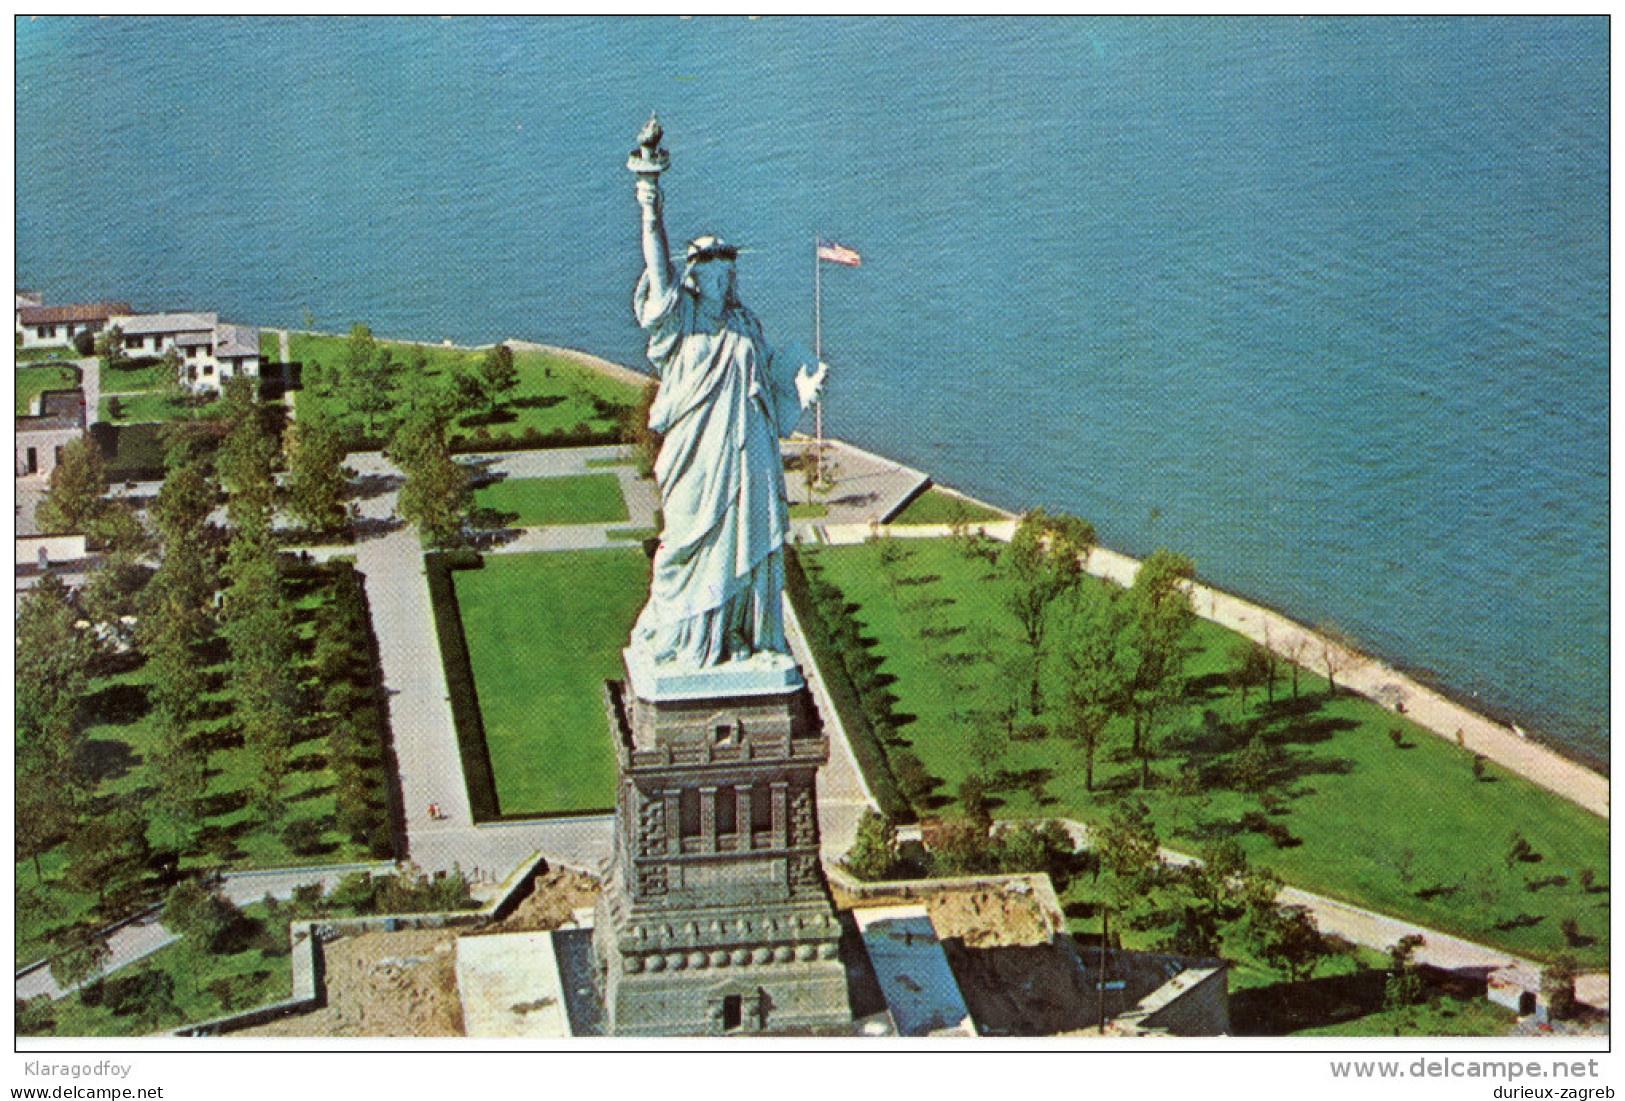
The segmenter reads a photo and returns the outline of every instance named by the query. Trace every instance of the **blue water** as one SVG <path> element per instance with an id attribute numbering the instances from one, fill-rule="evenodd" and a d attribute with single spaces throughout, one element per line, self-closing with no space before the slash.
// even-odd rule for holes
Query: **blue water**
<path id="1" fill-rule="evenodd" d="M 1606 20 L 539 21 L 114 20 L 17 23 L 17 280 L 57 302 L 116 295 L 153 308 L 209 308 L 240 322 L 344 328 L 359 319 L 386 335 L 465 341 L 536 337 L 639 363 L 627 302 L 639 262 L 626 155 L 651 107 L 668 128 L 667 218 L 677 237 L 716 230 L 742 246 L 741 288 L 773 337 L 811 342 L 812 240 L 820 231 L 862 251 L 864 267 L 824 271 L 829 429 L 1003 505 L 1061 507 L 1094 519 L 1107 545 L 1139 554 L 1163 544 L 1190 554 L 1207 579 L 1312 622 L 1333 622 L 1376 650 L 1595 759 L 1608 757 L 1608 30 Z"/>

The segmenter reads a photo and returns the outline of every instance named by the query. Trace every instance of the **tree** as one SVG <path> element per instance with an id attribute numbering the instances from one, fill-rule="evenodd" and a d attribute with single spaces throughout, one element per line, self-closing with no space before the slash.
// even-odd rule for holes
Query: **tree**
<path id="1" fill-rule="evenodd" d="M 100 448 L 86 433 L 64 445 L 61 459 L 51 473 L 46 494 L 36 508 L 36 522 L 42 531 L 49 533 L 84 533 L 102 506 L 107 483 Z"/>
<path id="2" fill-rule="evenodd" d="M 14 847 L 16 860 L 33 862 L 36 883 L 44 881 L 39 856 L 49 851 L 71 830 L 77 819 L 78 792 L 73 782 L 74 774 L 66 746 L 38 734 L 25 732 L 26 722 L 19 721 L 15 762 Z"/>
<path id="3" fill-rule="evenodd" d="M 158 737 L 151 757 L 157 782 L 153 808 L 157 836 L 177 851 L 189 850 L 202 823 L 197 801 L 207 792 L 206 756 L 195 738 L 189 736 L 185 726 L 166 711 L 156 709 L 153 717 Z"/>
<path id="4" fill-rule="evenodd" d="M 1254 735 L 1243 750 L 1236 757 L 1234 773 L 1237 786 L 1243 790 L 1256 793 L 1265 791 L 1269 786 L 1276 767 L 1276 750 L 1265 738 L 1261 732 Z"/>
<path id="5" fill-rule="evenodd" d="M 399 493 L 397 507 L 401 517 L 416 524 L 434 546 L 451 546 L 459 535 L 472 503 L 467 473 L 452 457 L 445 441 L 445 424 L 440 418 L 420 412 L 401 424 L 391 442 L 391 453 L 406 473 L 406 482 Z"/>
<path id="6" fill-rule="evenodd" d="M 1315 630 L 1319 638 L 1315 645 L 1321 665 L 1325 669 L 1328 681 L 1328 696 L 1335 696 L 1338 690 L 1335 678 L 1339 672 L 1347 672 L 1363 664 L 1365 659 L 1359 654 L 1353 642 L 1345 633 L 1329 625 L 1322 625 Z"/>
<path id="7" fill-rule="evenodd" d="M 1230 647 L 1231 668 L 1227 673 L 1227 678 L 1233 690 L 1239 692 L 1241 709 L 1245 711 L 1250 687 L 1264 683 L 1268 679 L 1271 660 L 1268 651 L 1252 640 L 1238 637 Z"/>
<path id="8" fill-rule="evenodd" d="M 1069 673 L 1061 731 L 1085 750 L 1085 791 L 1093 791 L 1095 756 L 1110 719 L 1122 703 L 1131 680 L 1123 649 L 1124 623 L 1117 605 L 1101 587 L 1081 587 L 1068 641 L 1067 662 Z"/>
<path id="9" fill-rule="evenodd" d="M 62 929 L 51 936 L 50 974 L 60 990 L 72 989 L 100 975 L 111 955 L 111 951 L 101 931 L 82 924 L 73 924 Z"/>
<path id="10" fill-rule="evenodd" d="M 89 547 L 111 554 L 120 554 L 138 557 L 148 554 L 153 546 L 152 536 L 128 501 L 103 498 L 85 528 Z"/>
<path id="11" fill-rule="evenodd" d="M 103 366 L 110 371 L 124 355 L 123 334 L 121 328 L 115 325 L 107 328 L 97 335 L 94 348 L 95 354 L 101 357 Z"/>
<path id="12" fill-rule="evenodd" d="M 337 380 L 337 389 L 351 410 L 365 418 L 366 430 L 370 436 L 374 431 L 376 416 L 392 411 L 396 401 L 394 392 L 398 384 L 399 369 L 389 348 L 378 343 L 366 325 L 358 323 L 353 325 L 340 361 L 341 372 Z"/>
<path id="13" fill-rule="evenodd" d="M 1102 867 L 1117 878 L 1134 879 L 1161 866 L 1160 843 L 1148 809 L 1142 801 L 1135 800 L 1121 804 L 1113 810 L 1106 824 L 1095 832 L 1095 844 Z"/>
<path id="14" fill-rule="evenodd" d="M 40 728 L 65 739 L 74 733 L 73 717 L 86 685 L 88 672 L 98 648 L 90 633 L 74 625 L 80 620 L 67 586 L 55 574 L 47 574 L 26 592 L 18 603 L 16 622 L 16 653 L 14 674 L 19 712 L 25 709 L 40 723 Z"/>
<path id="15" fill-rule="evenodd" d="M 186 879 L 174 885 L 167 894 L 160 921 L 168 929 L 190 939 L 206 951 L 217 952 L 224 936 L 241 917 L 238 907 L 216 888 L 212 888 L 195 879 Z"/>
<path id="16" fill-rule="evenodd" d="M 982 721 L 972 724 L 967 735 L 967 751 L 976 765 L 979 777 L 986 783 L 992 780 L 1008 748 L 1010 736 L 1008 727 L 998 722 Z"/>
<path id="17" fill-rule="evenodd" d="M 1016 618 L 1031 656 L 1030 708 L 1034 715 L 1042 713 L 1041 660 L 1051 607 L 1061 595 L 1076 588 L 1082 577 L 1082 559 L 1093 544 L 1094 530 L 1087 522 L 1062 514 L 1052 516 L 1037 508 L 1023 516 L 1010 543 L 1000 557 L 1000 567 L 1007 581 L 1005 604 Z"/>
<path id="18" fill-rule="evenodd" d="M 1133 718 L 1131 751 L 1141 761 L 1141 788 L 1149 784 L 1150 759 L 1157 722 L 1184 693 L 1185 643 L 1194 615 L 1190 603 L 1189 587 L 1195 568 L 1187 557 L 1159 548 L 1142 563 L 1125 597 L 1129 626 L 1125 633 L 1131 673 L 1126 694 Z"/>
<path id="19" fill-rule="evenodd" d="M 88 327 L 74 334 L 71 343 L 76 355 L 82 358 L 87 358 L 95 355 L 96 335 Z"/>
<path id="20" fill-rule="evenodd" d="M 161 358 L 161 369 L 159 377 L 161 392 L 174 401 L 193 396 L 190 374 L 177 348 L 171 346 Z"/>
<path id="21" fill-rule="evenodd" d="M 254 787 L 257 802 L 267 820 L 274 819 L 298 712 L 298 687 L 292 669 L 295 627 L 283 596 L 275 551 L 268 528 L 261 524 L 251 524 L 236 530 L 228 554 L 226 573 L 230 583 L 223 600 L 221 629 L 232 654 L 231 678 L 237 699 L 245 746 L 258 767 Z"/>
<path id="22" fill-rule="evenodd" d="M 110 554 L 93 568 L 79 594 L 80 603 L 87 617 L 94 623 L 116 625 L 123 617 L 136 616 L 141 594 L 155 571 L 134 554 L 124 551 L 118 551 Z"/>
<path id="23" fill-rule="evenodd" d="M 274 505 L 275 485 L 272 469 L 277 457 L 277 444 L 264 423 L 254 392 L 255 380 L 240 376 L 225 380 L 220 416 L 228 427 L 215 462 L 221 482 L 228 492 L 227 508 L 232 523 L 240 528 L 250 523 L 268 523 Z"/>
<path id="24" fill-rule="evenodd" d="M 1266 961 L 1287 974 L 1289 981 L 1298 982 L 1310 977 L 1321 962 L 1333 953 L 1333 949 L 1319 930 L 1305 906 L 1291 905 L 1258 910 L 1253 919 L 1253 929 L 1261 954 Z"/>
<path id="25" fill-rule="evenodd" d="M 860 819 L 853 845 L 842 862 L 859 879 L 878 880 L 887 878 L 895 867 L 898 857 L 896 829 L 887 819 L 872 810 L 866 810 Z"/>
<path id="26" fill-rule="evenodd" d="M 516 388 L 519 382 L 519 374 L 512 351 L 505 343 L 497 343 L 480 360 L 476 373 L 481 393 L 491 414 L 496 414 L 502 396 Z"/>
<path id="27" fill-rule="evenodd" d="M 68 881 L 78 889 L 97 892 L 97 910 L 107 916 L 116 916 L 141 893 L 150 856 L 145 826 L 130 809 L 124 808 L 107 814 L 93 816 L 80 823 L 69 837 L 67 844 L 69 861 L 66 874 Z"/>
<path id="28" fill-rule="evenodd" d="M 1571 1019 L 1577 1015 L 1578 1005 L 1575 986 L 1578 975 L 1578 966 L 1574 956 L 1565 950 L 1560 953 L 1542 970 L 1540 984 L 1542 996 L 1546 999 L 1550 1017 L 1559 1020 Z"/>
<path id="29" fill-rule="evenodd" d="M 979 775 L 968 775 L 961 781 L 957 793 L 958 800 L 965 813 L 966 820 L 985 831 L 991 828 L 992 822 L 990 801 L 988 797 L 986 784 Z"/>
<path id="30" fill-rule="evenodd" d="M 1314 657 L 1313 643 L 1310 637 L 1302 632 L 1297 632 L 1282 643 L 1282 653 L 1290 664 L 1292 673 L 1292 697 L 1295 702 L 1300 698 L 1300 673 Z"/>
<path id="31" fill-rule="evenodd" d="M 289 509 L 301 523 L 318 532 L 335 532 L 347 524 L 348 514 L 343 501 L 349 485 L 343 462 L 346 452 L 341 438 L 329 419 L 313 412 L 297 421 L 289 430 L 290 470 L 286 485 Z"/>

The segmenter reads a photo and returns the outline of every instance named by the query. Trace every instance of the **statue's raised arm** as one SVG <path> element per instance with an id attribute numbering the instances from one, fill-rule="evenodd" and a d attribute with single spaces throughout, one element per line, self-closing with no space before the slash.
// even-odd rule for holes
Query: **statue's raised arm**
<path id="1" fill-rule="evenodd" d="M 672 276 L 669 251 L 663 220 L 663 198 L 659 183 L 659 175 L 669 164 L 669 154 L 659 146 L 663 133 L 656 116 L 652 116 L 639 135 L 639 145 L 628 159 L 628 167 L 636 176 L 635 192 L 641 213 L 641 242 L 651 297 L 658 302 L 670 293 Z"/>

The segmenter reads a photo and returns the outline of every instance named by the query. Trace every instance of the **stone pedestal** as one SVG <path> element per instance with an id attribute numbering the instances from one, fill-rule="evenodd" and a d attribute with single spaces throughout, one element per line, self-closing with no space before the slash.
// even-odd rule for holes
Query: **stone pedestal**
<path id="1" fill-rule="evenodd" d="M 710 1034 L 830 1030 L 850 1024 L 844 967 L 837 952 L 840 933 L 819 862 L 814 776 L 828 756 L 828 744 L 797 668 L 781 657 L 662 678 L 627 654 L 628 681 L 606 684 L 606 707 L 618 758 L 617 818 L 612 866 L 595 921 L 595 950 L 602 969 L 606 1030 L 613 1035 Z"/>

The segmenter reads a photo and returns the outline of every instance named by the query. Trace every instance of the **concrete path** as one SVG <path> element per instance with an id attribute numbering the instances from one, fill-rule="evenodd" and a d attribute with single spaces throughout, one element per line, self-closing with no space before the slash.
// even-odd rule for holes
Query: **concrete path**
<path id="1" fill-rule="evenodd" d="M 74 360 L 81 374 L 81 388 L 85 396 L 86 408 L 86 422 L 87 428 L 99 422 L 100 377 L 99 372 L 100 366 L 99 359 L 95 356 Z"/>
<path id="2" fill-rule="evenodd" d="M 423 565 L 423 554 L 416 531 L 405 526 L 359 540 L 353 547 L 319 548 L 322 557 L 353 553 L 364 580 L 378 643 L 403 802 L 407 858 L 425 871 L 448 871 L 456 867 L 477 880 L 500 879 L 539 852 L 552 861 L 593 871 L 610 852 L 611 818 L 603 817 L 476 825 L 472 820 Z M 615 449 L 593 449 L 585 453 L 530 452 L 470 457 L 471 466 L 516 476 L 560 475 L 585 472 L 587 458 L 613 457 Z M 393 521 L 399 471 L 378 453 L 357 453 L 347 460 L 360 476 L 386 489 L 358 502 L 363 518 L 380 530 Z M 440 817 L 430 818 L 429 805 L 437 804 Z"/>
<path id="3" fill-rule="evenodd" d="M 170 932 L 159 923 L 157 913 L 119 926 L 106 938 L 111 955 L 99 977 L 135 962 L 178 940 L 179 936 Z M 15 997 L 20 1000 L 43 996 L 55 1001 L 85 985 L 80 983 L 65 989 L 58 986 L 47 965 L 41 965 L 18 976 L 15 981 Z"/>
<path id="4" fill-rule="evenodd" d="M 845 442 L 825 437 L 826 465 L 832 472 L 833 485 L 825 491 L 814 490 L 813 502 L 827 506 L 827 514 L 818 518 L 792 521 L 792 528 L 806 537 L 824 525 L 863 525 L 867 531 L 870 525 L 882 523 L 931 482 L 928 475 L 895 461 L 870 453 Z M 801 471 L 788 471 L 786 475 L 786 493 L 791 505 L 798 505 L 807 502 L 807 488 Z M 786 456 L 803 453 L 815 446 L 812 439 L 799 435 L 784 444 Z"/>

